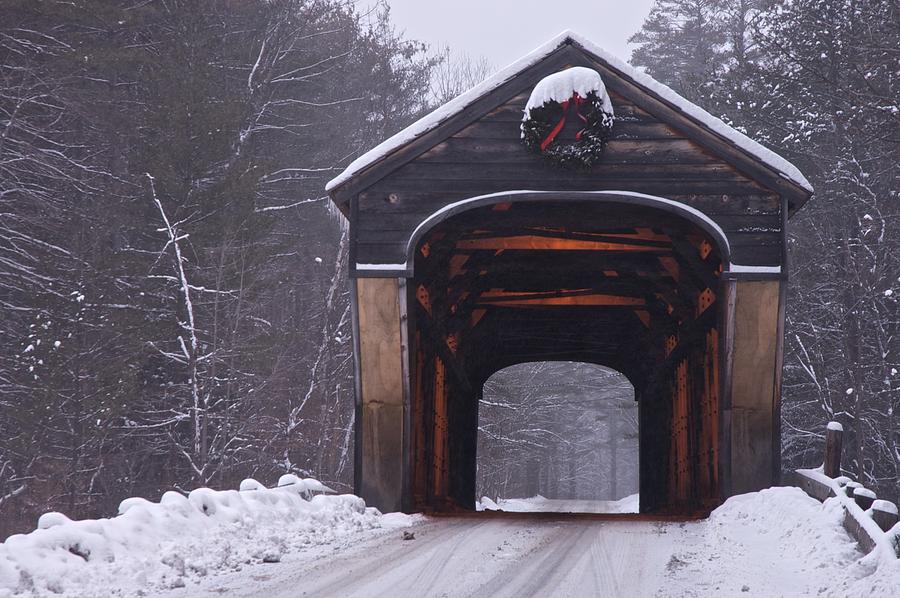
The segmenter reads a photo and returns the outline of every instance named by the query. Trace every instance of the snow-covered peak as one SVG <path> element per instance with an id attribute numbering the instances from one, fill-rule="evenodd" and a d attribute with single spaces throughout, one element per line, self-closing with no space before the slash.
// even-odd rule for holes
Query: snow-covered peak
<path id="1" fill-rule="evenodd" d="M 596 93 L 603 101 L 603 109 L 611 114 L 613 113 L 612 105 L 604 83 L 599 73 L 592 69 L 584 67 L 574 67 L 549 75 L 540 81 L 534 88 L 526 105 L 525 118 L 529 118 L 531 109 L 538 108 L 551 101 L 562 102 L 569 100 L 575 92 L 584 99 L 591 92 Z"/>
<path id="2" fill-rule="evenodd" d="M 385 158 L 396 150 L 442 124 L 488 93 L 510 80 L 527 68 L 541 61 L 563 45 L 576 44 L 605 63 L 624 77 L 641 86 L 717 135 L 765 164 L 793 183 L 812 193 L 812 186 L 799 170 L 791 163 L 728 125 L 667 87 L 571 30 L 565 30 L 536 49 L 412 124 L 356 159 L 339 175 L 326 183 L 326 190 L 331 191 L 347 182 L 355 175 Z"/>

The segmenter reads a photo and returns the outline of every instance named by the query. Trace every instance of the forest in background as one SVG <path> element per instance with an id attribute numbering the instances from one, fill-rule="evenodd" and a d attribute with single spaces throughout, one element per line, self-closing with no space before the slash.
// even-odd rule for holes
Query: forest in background
<path id="1" fill-rule="evenodd" d="M 163 491 L 204 485 L 230 489 L 246 476 L 268 481 L 287 471 L 313 475 L 345 491 L 352 481 L 353 386 L 344 221 L 331 211 L 323 185 L 355 156 L 488 74 L 487 61 L 462 59 L 396 34 L 384 5 L 364 14 L 342 0 L 0 0 L 0 405 L 0 535 L 31 529 L 39 513 L 56 509 L 74 517 L 110 515 L 125 496 L 158 497 Z M 846 470 L 884 497 L 897 499 L 900 476 L 898 296 L 900 289 L 900 207 L 895 186 L 899 111 L 895 86 L 899 41 L 896 2 L 888 0 L 659 0 L 635 36 L 633 64 L 798 164 L 816 188 L 815 198 L 792 220 L 783 409 L 783 467 L 810 466 L 820 459 L 824 422 L 836 418 L 846 429 Z M 552 449 L 546 439 L 531 442 L 508 430 L 509 460 L 536 460 Z M 542 408 L 540 426 L 557 434 L 565 430 L 564 409 Z M 481 419 L 482 432 L 509 416 Z M 569 474 L 556 467 L 556 483 Z"/>
<path id="2" fill-rule="evenodd" d="M 633 387 L 624 375 L 614 370 L 593 364 L 568 362 L 540 362 L 514 365 L 496 372 L 484 383 L 484 394 L 479 406 L 479 424 L 477 453 L 476 498 L 525 498 L 540 495 L 550 499 L 617 500 L 638 492 L 639 451 L 638 430 L 638 408 Z"/>

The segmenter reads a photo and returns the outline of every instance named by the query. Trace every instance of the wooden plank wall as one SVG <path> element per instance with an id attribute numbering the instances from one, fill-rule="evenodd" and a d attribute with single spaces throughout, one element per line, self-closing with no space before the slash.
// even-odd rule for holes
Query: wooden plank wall
<path id="1" fill-rule="evenodd" d="M 528 93 L 522 93 L 358 194 L 358 211 L 353 225 L 356 261 L 368 263 L 399 263 L 405 261 L 407 240 L 419 222 L 443 206 L 472 196 L 515 189 L 546 190 L 623 190 L 657 195 L 685 203 L 709 215 L 722 227 L 732 244 L 733 262 L 748 265 L 779 265 L 782 260 L 782 205 L 778 196 L 695 144 L 675 129 L 619 96 L 612 94 L 617 120 L 604 159 L 589 172 L 581 173 L 548 166 L 541 157 L 529 154 L 519 142 L 519 124 Z"/>

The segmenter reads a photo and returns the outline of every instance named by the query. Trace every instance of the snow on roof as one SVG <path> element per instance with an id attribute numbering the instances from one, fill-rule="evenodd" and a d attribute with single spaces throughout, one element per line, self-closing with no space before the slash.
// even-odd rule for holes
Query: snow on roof
<path id="1" fill-rule="evenodd" d="M 778 172 L 785 178 L 812 193 L 812 186 L 799 170 L 791 163 L 679 95 L 668 87 L 662 84 L 574 32 L 566 30 L 500 71 L 407 127 L 356 159 L 339 175 L 327 183 L 326 190 L 330 191 L 345 183 L 355 175 L 384 158 L 396 150 L 435 128 L 485 95 L 513 78 L 527 68 L 541 61 L 558 48 L 570 42 L 574 42 L 635 82 L 649 90 L 690 117 L 700 122 L 709 129 Z"/>

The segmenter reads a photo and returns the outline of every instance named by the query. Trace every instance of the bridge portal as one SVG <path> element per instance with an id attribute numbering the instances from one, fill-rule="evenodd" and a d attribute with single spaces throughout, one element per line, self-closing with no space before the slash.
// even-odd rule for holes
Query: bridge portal
<path id="1" fill-rule="evenodd" d="M 779 410 L 786 268 L 785 228 L 789 217 L 806 202 L 813 190 L 793 166 L 575 34 L 565 33 L 358 159 L 328 186 L 333 199 L 350 221 L 350 266 L 353 288 L 357 383 L 356 492 L 382 510 L 466 509 L 474 506 L 478 405 L 484 381 L 500 369 L 523 362 L 561 360 L 595 363 L 621 371 L 634 386 L 640 417 L 640 511 L 690 513 L 709 509 L 728 496 L 773 485 L 780 470 Z"/>

